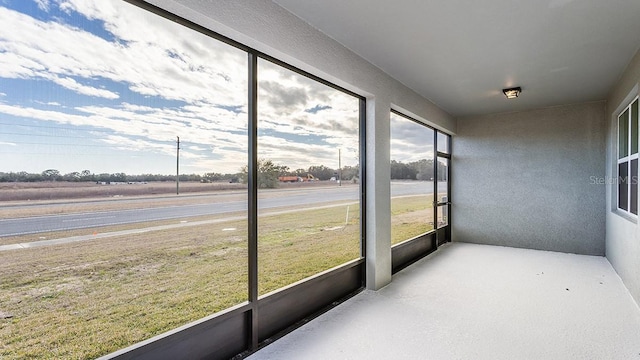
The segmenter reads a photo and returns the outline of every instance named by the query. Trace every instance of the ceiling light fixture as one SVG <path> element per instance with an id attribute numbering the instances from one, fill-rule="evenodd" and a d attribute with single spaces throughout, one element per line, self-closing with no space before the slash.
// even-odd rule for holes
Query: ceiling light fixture
<path id="1" fill-rule="evenodd" d="M 521 91 L 521 87 L 515 87 L 513 88 L 504 89 L 502 90 L 507 99 L 513 99 L 518 97 Z"/>

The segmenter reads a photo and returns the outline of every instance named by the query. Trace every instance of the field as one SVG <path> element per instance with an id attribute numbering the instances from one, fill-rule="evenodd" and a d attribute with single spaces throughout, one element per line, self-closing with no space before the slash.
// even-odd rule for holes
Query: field
<path id="1" fill-rule="evenodd" d="M 37 182 L 31 183 L 19 182 L 17 183 L 0 183 L 0 202 L 19 201 L 60 200 L 68 201 L 77 199 L 110 198 L 137 196 L 149 196 L 168 195 L 176 193 L 176 182 L 163 182 L 104 185 L 91 182 Z M 180 193 L 199 193 L 217 191 L 246 189 L 246 184 L 232 183 L 204 183 L 182 182 L 179 188 Z"/>
<path id="2" fill-rule="evenodd" d="M 391 244 L 393 245 L 425 233 L 433 229 L 434 218 L 433 209 L 430 205 L 432 201 L 432 195 L 424 195 L 420 196 L 409 196 L 393 198 L 391 201 L 391 218 L 392 222 L 391 231 Z"/>
<path id="3" fill-rule="evenodd" d="M 43 247 L 0 252 L 0 359 L 85 359 L 94 358 L 127 346 L 247 300 L 247 220 L 241 212 L 225 216 L 189 219 L 188 223 L 160 230 L 111 236 L 104 238 Z M 359 230 L 359 205 L 351 203 L 329 203 L 319 208 L 301 209 L 297 211 L 261 211 L 259 221 L 259 293 L 264 294 L 319 272 L 360 257 Z M 429 230 L 430 225 L 424 220 L 429 214 L 424 196 L 410 196 L 394 199 L 392 205 L 392 224 L 396 243 L 406 236 Z M 155 202 L 166 205 L 176 199 L 162 196 L 152 199 L 143 193 L 126 201 L 108 202 L 99 206 L 148 206 Z M 65 232 L 32 235 L 28 237 L 0 238 L 0 244 L 31 241 L 77 235 Z M 152 229 L 167 223 L 166 221 L 101 228 L 90 231 L 108 234 L 143 227 Z M 91 210 L 92 203 L 71 201 L 57 206 L 75 206 L 74 210 L 63 208 L 62 212 Z M 32 216 L 44 209 L 36 207 L 24 211 L 21 216 Z M 241 198 L 243 193 L 210 189 Z M 188 201 L 201 202 L 206 197 L 190 196 Z"/>

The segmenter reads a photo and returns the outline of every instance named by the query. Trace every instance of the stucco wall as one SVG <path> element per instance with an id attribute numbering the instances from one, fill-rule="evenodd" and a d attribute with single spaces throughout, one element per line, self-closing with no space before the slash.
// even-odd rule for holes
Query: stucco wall
<path id="1" fill-rule="evenodd" d="M 454 140 L 452 171 L 452 239 L 458 241 L 594 255 L 604 255 L 605 216 L 602 209 L 605 199 L 605 185 L 595 185 L 596 179 L 604 179 L 605 143 L 604 101 L 535 110 L 458 119 L 458 133 Z"/>
<path id="2" fill-rule="evenodd" d="M 615 209 L 616 190 L 614 185 L 610 185 L 606 192 L 606 256 L 623 281 L 638 304 L 640 304 L 640 228 L 635 220 L 627 218 L 617 213 Z M 615 179 L 616 175 L 616 157 L 617 151 L 616 147 L 617 135 L 617 116 L 621 108 L 625 107 L 638 93 L 640 85 L 640 50 L 629 65 L 609 97 L 607 101 L 606 117 L 608 126 L 607 149 L 607 175 Z"/>

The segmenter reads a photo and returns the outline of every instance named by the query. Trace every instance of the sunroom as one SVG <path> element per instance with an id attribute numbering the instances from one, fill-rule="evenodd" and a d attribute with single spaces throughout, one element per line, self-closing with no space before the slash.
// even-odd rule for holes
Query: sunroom
<path id="1" fill-rule="evenodd" d="M 461 1 L 437 3 L 366 1 L 7 0 L 0 5 L 0 359 L 45 358 L 160 359 L 410 358 L 475 359 L 640 358 L 640 240 L 638 234 L 638 99 L 640 80 L 640 2 L 551 0 L 531 2 Z"/>

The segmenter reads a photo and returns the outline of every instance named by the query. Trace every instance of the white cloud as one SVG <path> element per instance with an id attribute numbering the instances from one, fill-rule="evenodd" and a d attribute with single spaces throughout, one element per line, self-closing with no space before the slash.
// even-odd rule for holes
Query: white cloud
<path id="1" fill-rule="evenodd" d="M 133 154 L 145 151 L 152 149 L 165 154 L 175 154 L 175 148 L 169 144 L 143 140 L 139 139 L 131 139 L 133 138 L 117 135 L 108 135 L 103 137 L 102 141 L 113 146 L 116 149 L 129 151 Z"/>
<path id="2" fill-rule="evenodd" d="M 39 8 L 44 11 L 49 11 L 50 4 L 49 0 L 34 0 Z"/>
<path id="3" fill-rule="evenodd" d="M 406 163 L 417 161 L 423 159 L 432 159 L 434 154 L 434 131 L 427 127 L 414 122 L 405 118 L 392 113 L 390 119 L 391 132 L 390 147 L 390 159 Z"/>
<path id="4" fill-rule="evenodd" d="M 204 171 L 235 172 L 246 163 L 247 143 L 247 56 L 244 52 L 121 1 L 64 0 L 56 2 L 42 1 L 43 6 L 58 6 L 69 14 L 80 13 L 88 18 L 104 21 L 105 28 L 117 41 L 95 35 L 64 23 L 44 22 L 0 6 L 0 77 L 30 80 L 47 80 L 55 92 L 55 84 L 96 101 L 89 105 L 75 105 L 43 99 L 42 103 L 60 106 L 60 112 L 0 103 L 0 113 L 61 124 L 95 129 L 98 133 L 91 135 L 111 147 L 175 156 L 175 137 L 179 136 L 188 145 L 180 154 L 191 163 L 184 165 Z M 356 165 L 358 158 L 358 100 L 314 81 L 260 59 L 259 66 L 261 83 L 272 83 L 278 86 L 260 87 L 260 131 L 276 131 L 280 136 L 260 136 L 260 153 L 292 168 L 323 164 L 337 168 L 337 148 L 342 149 L 343 165 Z M 114 91 L 112 83 L 117 83 L 138 95 L 147 96 L 146 100 L 130 98 L 126 91 Z M 121 101 L 119 106 L 105 106 L 101 99 Z M 325 109 L 314 114 L 304 111 L 317 106 Z M 204 150 L 214 148 L 210 156 L 205 158 Z M 170 104 L 163 100 L 180 101 Z M 73 113 L 62 112 L 73 108 Z"/>
<path id="5" fill-rule="evenodd" d="M 73 1 L 64 3 L 60 6 L 83 11 L 94 18 L 104 19 L 107 29 L 119 37 L 120 42 L 111 42 L 90 33 L 62 23 L 39 21 L 26 15 L 0 7 L 0 18 L 4 19 L 0 26 L 0 64 L 0 76 L 10 78 L 58 78 L 58 84 L 87 95 L 114 97 L 114 92 L 97 91 L 73 83 L 73 79 L 84 78 L 88 80 L 104 79 L 128 84 L 131 90 L 140 94 L 187 102 L 212 101 L 211 93 L 216 94 L 215 103 L 238 104 L 237 95 L 246 88 L 246 56 L 240 51 L 178 25 L 162 19 L 162 24 L 158 24 L 159 17 L 145 12 L 121 1 L 107 1 L 93 2 Z M 185 44 L 186 39 L 198 43 L 206 52 L 202 59 L 189 54 Z M 223 72 L 229 74 L 230 82 L 216 74 Z"/>
<path id="6" fill-rule="evenodd" d="M 15 143 L 10 142 L 6 142 L 0 141 L 0 145 L 5 146 L 17 146 L 17 144 Z"/>
<path id="7" fill-rule="evenodd" d="M 61 78 L 56 76 L 44 76 L 55 83 L 75 92 L 79 94 L 91 96 L 100 97 L 108 99 L 118 99 L 119 95 L 111 91 L 103 89 L 100 89 L 93 87 L 80 84 L 73 79 L 68 77 Z"/>

